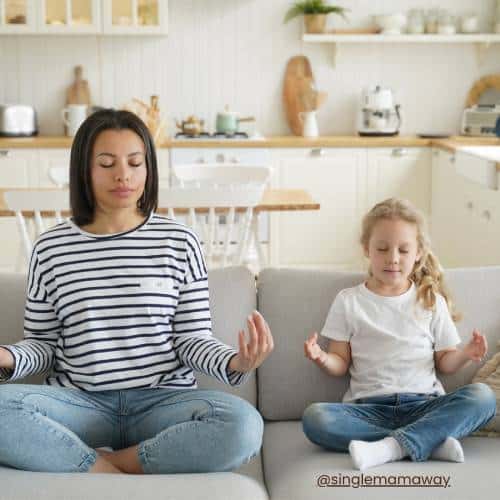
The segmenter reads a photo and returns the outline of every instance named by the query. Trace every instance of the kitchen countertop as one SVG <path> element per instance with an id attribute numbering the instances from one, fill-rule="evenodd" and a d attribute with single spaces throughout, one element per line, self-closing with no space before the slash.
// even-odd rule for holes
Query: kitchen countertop
<path id="1" fill-rule="evenodd" d="M 170 139 L 164 142 L 160 147 L 165 148 L 243 148 L 307 148 L 324 147 L 361 148 L 372 147 L 376 148 L 385 147 L 419 147 L 434 146 L 453 151 L 462 146 L 485 145 L 500 146 L 500 138 L 490 138 L 454 136 L 447 139 L 425 139 L 414 136 L 372 137 L 353 136 L 325 136 L 312 139 L 294 136 L 275 136 L 252 140 L 182 140 Z M 71 148 L 72 138 L 61 136 L 38 136 L 31 138 L 0 138 L 0 149 L 17 148 Z"/>

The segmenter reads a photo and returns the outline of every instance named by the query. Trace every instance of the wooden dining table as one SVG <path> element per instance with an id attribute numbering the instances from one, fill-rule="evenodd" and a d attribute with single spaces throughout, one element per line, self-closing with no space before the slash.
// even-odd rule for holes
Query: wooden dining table
<path id="1" fill-rule="evenodd" d="M 320 210 L 320 204 L 314 200 L 309 192 L 303 189 L 266 189 L 259 204 L 255 207 L 255 211 L 260 212 L 299 211 Z M 4 187 L 0 189 L 0 217 L 12 217 L 16 214 L 7 208 L 4 197 L 4 192 L 7 191 L 19 190 L 28 191 L 33 188 L 12 188 Z M 159 207 L 156 213 L 167 213 L 167 209 Z M 29 217 L 31 213 L 27 212 L 24 214 Z M 50 215 L 50 213 L 43 213 L 43 215 Z"/>

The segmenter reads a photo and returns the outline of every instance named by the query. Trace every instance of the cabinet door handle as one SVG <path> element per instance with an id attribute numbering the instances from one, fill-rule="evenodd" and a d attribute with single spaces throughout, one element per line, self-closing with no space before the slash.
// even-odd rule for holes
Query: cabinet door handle
<path id="1" fill-rule="evenodd" d="M 457 161 L 456 160 L 455 156 L 450 156 L 449 161 L 451 161 L 449 162 L 453 164 Z"/>
<path id="2" fill-rule="evenodd" d="M 474 205 L 472 201 L 470 201 L 466 203 L 466 208 L 471 211 L 474 209 Z"/>
<path id="3" fill-rule="evenodd" d="M 484 210 L 482 213 L 483 217 L 487 220 L 490 220 L 491 218 L 491 214 L 490 210 Z"/>
<path id="4" fill-rule="evenodd" d="M 311 150 L 311 156 L 314 156 L 319 157 L 324 156 L 324 149 L 322 148 L 315 148 Z"/>
<path id="5" fill-rule="evenodd" d="M 10 150 L 0 150 L 0 158 L 5 158 L 10 157 Z"/>
<path id="6" fill-rule="evenodd" d="M 392 150 L 392 156 L 395 157 L 402 157 L 406 155 L 407 154 L 407 150 L 403 148 L 395 148 L 393 149 Z"/>

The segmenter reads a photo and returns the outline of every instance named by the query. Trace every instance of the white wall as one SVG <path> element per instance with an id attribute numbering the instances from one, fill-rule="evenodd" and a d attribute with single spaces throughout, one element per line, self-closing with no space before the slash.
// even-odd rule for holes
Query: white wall
<path id="1" fill-rule="evenodd" d="M 214 127 L 215 113 L 227 104 L 234 109 L 257 117 L 259 131 L 268 135 L 289 134 L 280 97 L 287 58 L 302 53 L 310 58 L 318 87 L 329 92 L 329 99 L 318 115 L 321 134 L 350 134 L 355 132 L 355 117 L 361 88 L 376 83 L 393 88 L 403 111 L 403 135 L 428 130 L 457 131 L 466 95 L 473 82 L 485 74 L 500 72 L 500 45 L 491 46 L 480 66 L 474 44 L 447 44 L 341 45 L 336 68 L 331 67 L 331 46 L 301 43 L 302 26 L 298 20 L 283 26 L 282 19 L 292 0 L 169 0 L 169 36 L 165 38 L 127 37 L 0 36 L 0 102 L 21 102 L 33 104 L 38 111 L 42 135 L 63 134 L 60 111 L 64 103 L 66 87 L 71 83 L 74 65 L 83 64 L 95 104 L 119 107 L 133 97 L 147 99 L 152 94 L 159 94 L 161 107 L 169 119 L 170 131 L 174 131 L 174 118 L 195 114 L 206 119 L 210 129 Z M 368 23 L 371 14 L 404 11 L 413 8 L 445 7 L 457 14 L 473 9 L 479 14 L 483 30 L 491 31 L 496 0 L 339 0 L 339 4 L 350 8 L 350 25 L 345 24 L 338 16 L 330 19 L 339 27 L 355 27 Z"/>

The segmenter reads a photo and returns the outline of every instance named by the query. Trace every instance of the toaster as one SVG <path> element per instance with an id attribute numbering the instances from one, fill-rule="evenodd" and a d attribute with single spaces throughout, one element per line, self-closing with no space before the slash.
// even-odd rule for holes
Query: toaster
<path id="1" fill-rule="evenodd" d="M 27 105 L 13 104 L 0 104 L 0 136 L 9 137 L 23 137 L 38 135 L 38 130 L 36 113 L 33 107 Z"/>
<path id="2" fill-rule="evenodd" d="M 494 137 L 496 136 L 496 125 L 500 117 L 500 105 L 476 105 L 470 108 L 466 108 L 463 113 L 462 118 L 461 131 L 462 135 Z"/>

